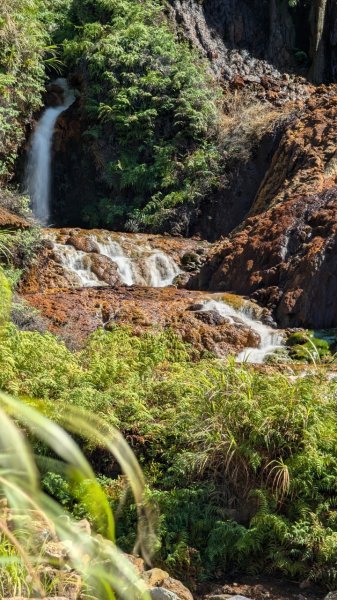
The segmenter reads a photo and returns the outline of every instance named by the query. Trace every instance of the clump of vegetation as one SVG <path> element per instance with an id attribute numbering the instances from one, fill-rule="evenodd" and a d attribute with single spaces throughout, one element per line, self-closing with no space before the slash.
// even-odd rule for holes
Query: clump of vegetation
<path id="1" fill-rule="evenodd" d="M 170 216 L 175 207 L 184 203 L 197 203 L 220 184 L 221 149 L 219 143 L 219 89 L 208 72 L 207 66 L 187 44 L 177 41 L 175 33 L 171 30 L 163 11 L 163 2 L 154 0 L 144 3 L 138 0 L 121 0 L 117 2 L 98 0 L 77 1 L 73 0 L 71 18 L 74 32 L 72 38 L 65 41 L 64 54 L 68 67 L 79 72 L 85 71 L 85 95 L 88 126 L 85 136 L 95 161 L 100 180 L 108 191 L 107 196 L 85 206 L 85 218 L 92 225 L 106 224 L 115 226 L 128 220 L 131 229 L 149 226 L 157 229 L 161 222 Z"/>
<path id="2" fill-rule="evenodd" d="M 289 354 L 292 359 L 311 363 L 331 361 L 333 359 L 332 346 L 328 340 L 319 337 L 312 331 L 302 331 L 300 332 L 296 332 L 290 335 L 287 340 L 287 345 L 289 349 Z"/>
<path id="3" fill-rule="evenodd" d="M 247 89 L 232 91 L 227 89 L 223 96 L 224 109 L 224 113 L 222 117 L 222 124 L 223 134 L 222 138 L 226 163 L 231 169 L 234 162 L 239 164 L 247 162 L 251 157 L 253 152 L 259 145 L 264 136 L 275 130 L 289 115 L 291 108 L 282 107 L 282 110 L 276 108 L 268 103 L 264 103 L 257 99 L 255 94 L 249 88 Z"/>
<path id="4" fill-rule="evenodd" d="M 44 68 L 42 59 L 47 39 L 38 15 L 41 5 L 40 0 L 2 0 L 1 5 L 0 28 L 0 94 L 1 98 L 0 107 L 0 182 L 5 182 L 11 177 L 18 150 L 24 139 L 25 128 L 33 112 L 41 106 L 41 95 L 44 83 Z"/>
<path id="5" fill-rule="evenodd" d="M 93 598 L 115 600 L 115 592 L 123 599 L 148 600 L 145 584 L 139 580 L 126 557 L 119 551 L 115 544 L 114 518 L 106 496 L 86 459 L 67 431 L 48 419 L 43 412 L 0 392 L 0 412 L 2 427 L 0 442 L 0 493 L 1 497 L 0 516 L 0 549 L 2 565 L 0 587 L 2 596 L 8 597 L 18 593 L 43 596 L 50 591 L 67 593 L 74 578 L 71 569 L 76 570 L 75 582 Z M 139 533 L 144 535 L 147 516 L 145 501 L 143 476 L 135 458 L 120 434 L 100 422 L 93 416 L 79 411 L 64 421 L 67 428 L 93 439 L 116 457 L 128 477 L 138 507 L 143 507 Z M 81 504 L 90 509 L 94 532 L 86 531 L 77 526 L 71 515 L 42 490 L 40 484 L 40 473 L 48 462 L 47 456 L 39 469 L 27 440 L 23 435 L 22 427 L 49 447 L 53 453 L 53 469 L 58 468 L 70 484 L 81 485 Z M 48 544 L 60 549 L 61 542 L 63 551 L 56 561 L 52 551 L 48 551 Z M 140 545 L 144 547 L 146 557 L 145 538 L 139 537 Z"/>

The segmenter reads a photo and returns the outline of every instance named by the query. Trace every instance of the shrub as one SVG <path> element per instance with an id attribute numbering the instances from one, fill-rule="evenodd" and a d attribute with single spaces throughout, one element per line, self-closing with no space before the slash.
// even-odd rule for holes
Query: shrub
<path id="1" fill-rule="evenodd" d="M 161 1 L 120 0 L 116 2 L 103 0 L 88 0 L 84 3 L 74 0 L 72 7 L 72 19 L 75 35 L 64 43 L 65 59 L 70 68 L 85 72 L 86 85 L 85 96 L 88 125 L 85 136 L 96 164 L 99 181 L 104 184 L 107 194 L 84 208 L 84 216 L 91 225 L 119 225 L 129 218 L 129 229 L 150 226 L 156 228 L 171 214 L 174 207 L 183 203 L 199 202 L 213 189 L 220 185 L 221 152 L 218 139 L 219 125 L 219 92 L 207 69 L 206 65 L 186 43 L 178 42 L 165 17 Z"/>

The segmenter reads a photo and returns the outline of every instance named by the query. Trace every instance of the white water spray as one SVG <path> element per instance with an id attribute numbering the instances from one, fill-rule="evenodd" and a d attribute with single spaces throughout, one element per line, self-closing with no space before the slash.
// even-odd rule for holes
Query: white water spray
<path id="1" fill-rule="evenodd" d="M 53 248 L 56 255 L 63 267 L 70 275 L 75 285 L 79 287 L 95 287 L 105 285 L 107 284 L 99 280 L 91 268 L 91 262 L 89 254 L 79 250 L 76 250 L 73 246 L 54 243 Z"/>
<path id="2" fill-rule="evenodd" d="M 29 156 L 26 180 L 28 192 L 31 199 L 32 207 L 34 215 L 42 224 L 47 224 L 50 216 L 50 191 L 51 169 L 51 157 L 52 141 L 55 125 L 59 115 L 63 112 L 76 100 L 73 91 L 69 89 L 65 79 L 59 78 L 54 83 L 64 89 L 64 100 L 61 106 L 47 108 L 43 114 L 39 122 L 33 135 Z"/>
<path id="3" fill-rule="evenodd" d="M 153 287 L 166 287 L 172 284 L 176 276 L 182 272 L 170 256 L 160 251 L 158 251 L 150 255 L 146 261 L 147 271 L 148 271 L 147 284 Z"/>
<path id="4" fill-rule="evenodd" d="M 119 243 L 115 241 L 108 241 L 104 243 L 100 242 L 96 239 L 97 245 L 101 254 L 107 257 L 115 263 L 122 283 L 129 286 L 137 283 L 137 276 L 134 269 L 131 259 L 126 256 L 125 255 L 123 250 Z"/>
<path id="5" fill-rule="evenodd" d="M 234 324 L 240 322 L 248 327 L 260 337 L 260 345 L 256 348 L 245 348 L 237 357 L 237 362 L 245 362 L 259 364 L 263 364 L 267 357 L 274 353 L 278 349 L 283 348 L 283 338 L 279 331 L 268 326 L 250 316 L 247 308 L 241 311 L 236 310 L 224 302 L 211 300 L 206 302 L 203 307 L 202 311 L 215 311 L 220 315 L 226 318 L 228 322 Z"/>
<path id="6" fill-rule="evenodd" d="M 138 236 L 135 244 L 128 244 L 122 234 L 111 234 L 111 238 L 107 233 L 101 240 L 94 234 L 88 234 L 89 239 L 94 242 L 97 248 L 94 252 L 85 252 L 77 249 L 70 244 L 57 242 L 57 237 L 51 229 L 46 236 L 53 246 L 57 260 L 66 270 L 68 274 L 72 274 L 75 284 L 84 287 L 107 285 L 108 283 L 99 279 L 92 270 L 92 258 L 95 252 L 107 257 L 110 261 L 116 265 L 120 283 L 127 286 L 135 285 L 157 287 L 166 287 L 173 284 L 175 277 L 182 272 L 175 261 L 167 254 L 150 246 L 147 240 L 141 242 Z"/>

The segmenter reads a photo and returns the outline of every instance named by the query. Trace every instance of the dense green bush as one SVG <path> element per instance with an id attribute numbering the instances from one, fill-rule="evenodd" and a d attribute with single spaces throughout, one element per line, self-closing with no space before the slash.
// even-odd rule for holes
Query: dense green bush
<path id="1" fill-rule="evenodd" d="M 129 219 L 128 228 L 150 225 L 154 227 L 170 216 L 173 208 L 183 203 L 198 202 L 220 183 L 220 154 L 218 137 L 219 123 L 219 91 L 207 70 L 207 66 L 187 44 L 178 41 L 163 12 L 164 3 L 160 0 L 150 0 L 145 3 L 139 0 L 73 0 L 71 13 L 74 35 L 64 43 L 65 61 L 69 68 L 83 74 L 85 87 L 84 91 L 88 124 L 85 137 L 101 181 L 108 194 L 85 207 L 85 218 L 91 225 L 106 224 L 115 226 Z"/>
<path id="2" fill-rule="evenodd" d="M 6 183 L 13 175 L 14 166 L 20 149 L 25 139 L 27 126 L 31 120 L 33 113 L 42 107 L 42 93 L 44 89 L 47 69 L 51 75 L 59 72 L 62 65 L 57 56 L 58 49 L 51 43 L 52 37 L 59 41 L 57 34 L 58 29 L 64 28 L 71 0 L 56 0 L 52 4 L 46 0 L 2 0 L 1 4 L 0 25 L 0 184 Z"/>
<path id="3" fill-rule="evenodd" d="M 138 337 L 119 327 L 110 332 L 99 331 L 92 336 L 83 351 L 72 353 L 52 335 L 18 331 L 10 325 L 0 339 L 0 388 L 24 398 L 33 397 L 42 399 L 49 415 L 60 422 L 71 407 L 85 407 L 120 429 L 134 449 L 143 467 L 149 486 L 149 495 L 158 505 L 161 515 L 158 522 L 159 542 L 156 561 L 180 575 L 212 577 L 221 572 L 277 572 L 299 579 L 308 579 L 336 586 L 337 532 L 337 439 L 336 384 L 319 372 L 293 380 L 275 370 L 267 374 L 230 362 L 206 359 L 196 362 L 189 349 L 170 333 Z M 131 550 L 134 540 L 135 507 L 127 499 L 118 520 L 119 541 L 123 547 Z M 46 489 L 79 516 L 86 513 L 57 475 L 47 475 L 45 481 Z M 102 476 L 116 476 L 118 472 L 100 448 L 82 443 Z M 103 481 L 115 509 L 126 491 L 121 479 Z"/>
<path id="4" fill-rule="evenodd" d="M 41 106 L 41 97 L 44 81 L 44 66 L 42 60 L 44 49 L 47 44 L 47 39 L 39 19 L 40 0 L 4 0 L 1 4 L 0 27 L 0 166 L 0 181 L 6 181 L 11 176 L 18 149 L 24 140 L 25 128 L 33 112 Z"/>

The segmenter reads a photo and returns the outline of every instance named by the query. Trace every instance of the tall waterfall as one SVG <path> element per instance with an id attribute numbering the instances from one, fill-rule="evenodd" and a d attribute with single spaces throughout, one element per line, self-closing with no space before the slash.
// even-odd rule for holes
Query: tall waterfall
<path id="1" fill-rule="evenodd" d="M 51 172 L 51 157 L 52 141 L 55 125 L 58 117 L 64 111 L 76 100 L 73 91 L 68 88 L 67 80 L 60 78 L 53 82 L 64 90 L 64 98 L 63 102 L 60 106 L 47 108 L 43 114 L 39 122 L 33 135 L 29 155 L 26 179 L 27 188 L 31 201 L 34 216 L 43 224 L 47 224 L 50 216 L 50 194 Z"/>

